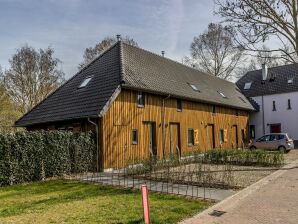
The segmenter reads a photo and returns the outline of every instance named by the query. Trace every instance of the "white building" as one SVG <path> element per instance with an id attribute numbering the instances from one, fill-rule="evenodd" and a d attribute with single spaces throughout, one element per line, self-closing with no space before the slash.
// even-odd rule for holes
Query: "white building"
<path id="1" fill-rule="evenodd" d="M 265 64 L 261 70 L 250 71 L 239 80 L 237 81 L 237 85 L 244 94 L 244 95 L 250 99 L 256 110 L 257 111 L 250 114 L 250 138 L 259 138 L 265 134 L 282 132 L 287 133 L 296 141 L 294 141 L 296 148 L 298 145 L 298 64 L 290 64 L 292 65 L 287 65 L 270 68 L 268 69 Z"/>

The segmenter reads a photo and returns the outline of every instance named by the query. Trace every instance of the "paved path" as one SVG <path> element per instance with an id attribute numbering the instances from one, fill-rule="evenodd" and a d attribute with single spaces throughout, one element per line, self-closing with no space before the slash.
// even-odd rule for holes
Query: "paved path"
<path id="1" fill-rule="evenodd" d="M 155 181 L 150 181 L 142 179 L 125 178 L 116 174 L 110 173 L 100 173 L 95 176 L 86 177 L 80 180 L 87 182 L 92 182 L 115 186 L 127 187 L 131 188 L 140 189 L 141 185 L 145 183 L 147 184 L 149 190 L 158 192 L 183 195 L 193 197 L 204 198 L 213 200 L 220 201 L 238 192 L 231 190 L 219 189 L 209 188 L 205 188 L 194 186 L 187 185 L 183 184 L 174 184 L 165 182 Z"/>
<path id="2" fill-rule="evenodd" d="M 202 223 L 207 224 L 273 224 L 297 224 L 298 222 L 298 159 L 296 161 L 286 166 L 287 169 L 279 170 L 261 180 L 236 194 L 224 200 L 217 204 L 194 217 L 184 221 L 181 223 L 188 224 L 194 223 L 198 224 Z M 215 210 L 226 212 L 218 217 L 209 215 Z"/>

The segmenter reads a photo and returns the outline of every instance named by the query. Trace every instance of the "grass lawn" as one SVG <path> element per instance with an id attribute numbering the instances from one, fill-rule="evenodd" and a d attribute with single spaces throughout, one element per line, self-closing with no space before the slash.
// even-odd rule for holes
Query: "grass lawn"
<path id="1" fill-rule="evenodd" d="M 60 180 L 55 181 L 39 182 L 31 184 L 0 188 L 0 223 L 142 223 L 142 211 L 140 191 L 116 189 L 110 187 L 97 185 L 80 183 L 72 181 Z M 196 214 L 210 205 L 206 202 L 190 200 L 180 197 L 155 193 L 150 193 L 149 199 L 150 203 L 151 219 L 152 223 L 174 223 L 187 217 Z"/>

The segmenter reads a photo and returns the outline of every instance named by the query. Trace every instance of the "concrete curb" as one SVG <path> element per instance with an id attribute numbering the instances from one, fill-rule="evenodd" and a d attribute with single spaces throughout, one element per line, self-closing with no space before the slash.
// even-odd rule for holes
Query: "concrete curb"
<path id="1" fill-rule="evenodd" d="M 275 172 L 265 177 L 257 182 L 253 184 L 233 195 L 214 205 L 200 213 L 188 219 L 178 222 L 181 224 L 191 224 L 198 223 L 198 220 L 204 219 L 204 217 L 210 217 L 209 213 L 210 213 L 215 210 L 224 211 L 237 206 L 240 201 L 258 190 L 265 185 L 269 184 L 272 181 L 276 179 L 286 172 L 288 171 L 286 170 L 294 167 L 298 165 L 298 160 L 296 160 L 284 166 L 283 169 L 275 171 Z"/>

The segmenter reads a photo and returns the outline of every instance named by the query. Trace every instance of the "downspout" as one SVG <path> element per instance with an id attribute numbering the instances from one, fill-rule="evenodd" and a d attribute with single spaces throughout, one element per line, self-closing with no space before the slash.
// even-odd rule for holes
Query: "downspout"
<path id="1" fill-rule="evenodd" d="M 165 119 L 165 100 L 169 99 L 170 97 L 170 95 L 168 95 L 168 96 L 162 99 L 162 112 L 161 110 L 162 116 L 162 126 L 163 142 L 163 159 L 165 159 L 165 155 L 166 141 L 166 134 Z"/>
<path id="2" fill-rule="evenodd" d="M 99 161 L 99 129 L 98 124 L 90 120 L 90 118 L 88 118 L 88 122 L 89 122 L 94 125 L 95 125 L 96 129 L 96 170 L 98 173 L 99 169 L 99 163 L 98 165 Z"/>
<path id="3" fill-rule="evenodd" d="M 262 126 L 263 130 L 263 135 L 265 135 L 265 124 L 264 115 L 265 117 L 264 112 L 265 114 L 264 109 L 264 97 L 262 94 L 262 124 L 263 128 Z"/>

